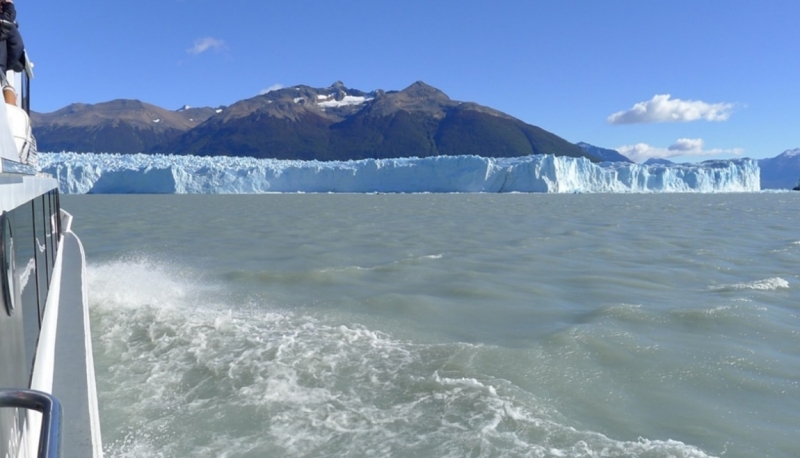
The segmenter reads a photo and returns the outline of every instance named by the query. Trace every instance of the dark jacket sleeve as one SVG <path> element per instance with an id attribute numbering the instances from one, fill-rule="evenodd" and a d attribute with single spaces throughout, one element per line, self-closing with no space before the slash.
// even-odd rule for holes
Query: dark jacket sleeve
<path id="1" fill-rule="evenodd" d="M 6 39 L 7 49 L 7 65 L 6 69 L 15 71 L 16 72 L 23 72 L 25 64 L 24 57 L 24 44 L 21 36 L 17 28 L 13 28 Z"/>
<path id="2" fill-rule="evenodd" d="M 0 11 L 0 18 L 1 18 L 10 22 L 16 22 L 16 12 L 14 3 L 5 2 L 1 4 L 3 9 Z"/>

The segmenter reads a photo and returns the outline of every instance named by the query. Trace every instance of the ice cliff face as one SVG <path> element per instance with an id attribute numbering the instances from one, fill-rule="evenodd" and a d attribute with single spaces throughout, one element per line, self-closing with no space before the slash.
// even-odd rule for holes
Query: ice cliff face
<path id="1" fill-rule="evenodd" d="M 221 157 L 56 153 L 40 153 L 39 160 L 41 170 L 57 178 L 62 193 L 176 193 L 367 192 L 537 192 L 560 193 L 593 192 L 748 192 L 760 190 L 759 165 L 753 160 L 708 161 L 697 165 L 649 166 L 627 163 L 611 163 L 595 164 L 584 158 L 555 157 L 550 155 L 499 159 L 474 156 L 451 156 L 335 162 L 300 161 Z"/>

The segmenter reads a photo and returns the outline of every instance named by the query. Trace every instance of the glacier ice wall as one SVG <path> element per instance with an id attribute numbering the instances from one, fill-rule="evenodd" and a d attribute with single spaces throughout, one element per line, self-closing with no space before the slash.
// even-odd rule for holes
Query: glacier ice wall
<path id="1" fill-rule="evenodd" d="M 41 171 L 57 178 L 62 193 L 253 193 L 280 192 L 389 192 L 393 193 L 432 192 L 537 192 L 560 193 L 595 192 L 748 192 L 760 190 L 759 166 L 756 161 L 748 159 L 703 162 L 695 165 L 649 166 L 625 163 L 593 163 L 583 158 L 556 157 L 551 155 L 510 158 L 487 158 L 476 156 L 451 156 L 330 162 L 278 160 L 247 158 L 153 155 L 85 154 L 64 152 L 60 153 L 41 153 L 39 159 Z"/>

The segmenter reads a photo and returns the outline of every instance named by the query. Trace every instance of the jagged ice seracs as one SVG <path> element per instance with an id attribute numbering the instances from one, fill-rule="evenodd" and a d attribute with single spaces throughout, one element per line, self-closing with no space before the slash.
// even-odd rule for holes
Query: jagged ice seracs
<path id="1" fill-rule="evenodd" d="M 597 164 L 583 158 L 536 155 L 513 158 L 488 158 L 477 156 L 441 156 L 424 158 L 374 159 L 328 162 L 222 157 L 155 155 L 86 154 L 64 152 L 39 154 L 40 170 L 57 178 L 61 192 L 69 194 L 98 193 L 204 193 L 215 194 L 289 192 L 327 193 L 332 192 L 364 193 L 377 192 L 397 193 L 500 192 L 588 193 L 601 192 L 645 193 L 656 192 L 760 192 L 760 173 L 757 161 L 749 159 L 707 161 L 699 164 L 666 166 L 608 162 Z"/>

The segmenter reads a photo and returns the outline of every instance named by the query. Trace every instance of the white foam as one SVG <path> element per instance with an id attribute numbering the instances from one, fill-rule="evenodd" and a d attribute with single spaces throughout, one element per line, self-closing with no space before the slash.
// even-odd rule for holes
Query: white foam
<path id="1" fill-rule="evenodd" d="M 574 428 L 531 395 L 507 381 L 472 369 L 470 364 L 453 364 L 454 358 L 470 361 L 486 347 L 464 344 L 420 345 L 351 323 L 332 323 L 256 303 L 248 305 L 219 302 L 220 294 L 208 295 L 206 281 L 193 282 L 194 275 L 177 265 L 145 259 L 133 259 L 89 267 L 88 279 L 96 338 L 97 373 L 108 456 L 320 456 L 468 456 L 479 447 L 486 456 L 661 456 L 706 457 L 702 450 L 676 441 L 617 441 L 597 433 Z"/>
<path id="2" fill-rule="evenodd" d="M 435 260 L 442 259 L 444 255 L 442 254 L 437 254 L 435 255 L 425 255 L 417 257 L 405 258 L 390 262 L 367 267 L 361 266 L 350 266 L 340 267 L 324 268 L 319 270 L 319 273 L 333 273 L 355 271 L 373 271 L 383 269 L 395 265 L 409 263 L 426 260 Z"/>
<path id="3" fill-rule="evenodd" d="M 445 256 L 442 254 L 437 254 L 435 255 L 431 255 L 423 256 L 423 259 L 430 259 L 434 260 L 441 259 Z"/>
<path id="4" fill-rule="evenodd" d="M 789 282 L 779 277 L 774 277 L 765 279 L 749 282 L 726 285 L 711 286 L 709 289 L 713 291 L 751 290 L 764 291 L 774 291 L 780 289 L 789 289 Z"/>

